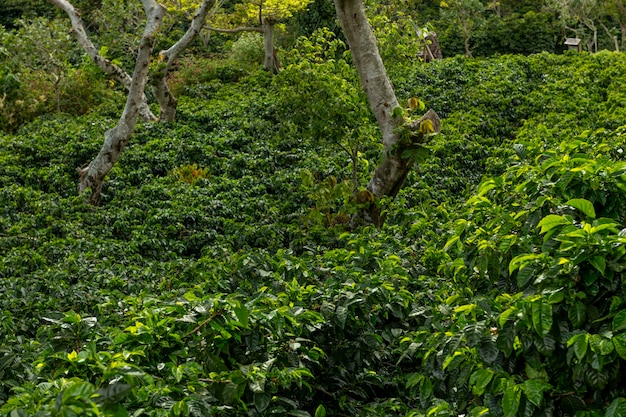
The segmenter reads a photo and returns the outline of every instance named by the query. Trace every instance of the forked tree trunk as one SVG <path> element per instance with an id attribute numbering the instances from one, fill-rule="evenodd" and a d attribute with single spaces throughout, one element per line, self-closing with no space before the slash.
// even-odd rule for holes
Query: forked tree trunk
<path id="1" fill-rule="evenodd" d="M 175 120 L 177 104 L 177 100 L 171 92 L 167 83 L 167 76 L 171 69 L 172 65 L 178 57 L 191 43 L 201 30 L 206 20 L 208 14 L 215 4 L 215 0 L 203 0 L 200 6 L 197 10 L 188 29 L 181 39 L 168 49 L 159 53 L 159 60 L 162 61 L 161 67 L 157 74 L 155 74 L 152 80 L 153 92 L 160 106 L 160 121 L 165 122 L 170 122 Z"/>
<path id="2" fill-rule="evenodd" d="M 68 0 L 47 0 L 53 5 L 64 11 L 71 20 L 72 30 L 75 34 L 79 43 L 87 54 L 98 67 L 106 73 L 112 76 L 128 90 L 131 88 L 132 80 L 129 74 L 121 68 L 102 56 L 90 40 L 87 34 L 81 19 L 80 14 Z M 154 121 L 156 118 L 149 108 L 147 103 L 147 99 L 142 90 L 141 102 L 139 110 L 140 115 L 144 121 Z"/>
<path id="3" fill-rule="evenodd" d="M 162 21 L 166 9 L 154 0 L 141 0 L 146 14 L 146 24 L 141 41 L 126 103 L 121 117 L 116 126 L 106 131 L 104 135 L 104 144 L 96 158 L 85 168 L 79 170 L 79 182 L 78 191 L 82 192 L 87 189 L 91 189 L 92 193 L 88 201 L 92 204 L 96 205 L 100 203 L 102 185 L 105 177 L 119 158 L 120 154 L 130 138 L 135 128 L 148 73 L 151 55 L 154 45 L 156 33 Z"/>
<path id="4" fill-rule="evenodd" d="M 376 200 L 384 196 L 395 197 L 403 184 L 411 168 L 413 162 L 411 158 L 402 158 L 404 149 L 400 141 L 399 131 L 403 128 L 411 130 L 420 130 L 420 121 L 407 125 L 402 117 L 393 117 L 392 113 L 399 105 L 394 91 L 381 58 L 374 35 L 365 13 L 364 5 L 362 0 L 334 0 L 338 17 L 347 40 L 363 87 L 366 93 L 370 107 L 374 114 L 382 133 L 382 141 L 384 148 L 381 162 L 377 167 L 373 176 L 366 187 L 375 199 L 370 206 L 368 216 L 365 220 L 381 227 L 383 220 L 380 216 Z M 439 119 L 435 112 L 431 110 L 424 117 L 430 120 L 435 131 L 439 131 Z"/>

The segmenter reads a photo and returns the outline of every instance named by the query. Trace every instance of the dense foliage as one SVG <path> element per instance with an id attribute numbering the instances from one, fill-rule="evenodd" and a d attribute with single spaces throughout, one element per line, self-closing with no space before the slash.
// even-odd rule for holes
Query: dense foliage
<path id="1" fill-rule="evenodd" d="M 358 203 L 351 199 L 352 191 L 369 177 L 379 155 L 376 127 L 341 42 L 326 30 L 298 43 L 275 78 L 262 71 L 247 76 L 226 65 L 184 87 L 194 61 L 181 68 L 179 119 L 175 124 L 142 124 L 105 184 L 102 208 L 90 207 L 75 192 L 76 168 L 90 159 L 100 147 L 103 130 L 115 123 L 116 105 L 107 105 L 97 114 L 43 116 L 0 139 L 0 379 L 0 414 L 14 416 L 372 415 L 626 416 L 626 391 L 622 371 L 626 363 L 626 311 L 623 282 L 626 173 L 623 148 L 626 59 L 621 54 L 508 56 L 486 60 L 452 59 L 393 72 L 397 92 L 403 101 L 416 95 L 443 116 L 443 130 L 428 145 L 430 156 L 412 172 L 397 200 L 385 203 L 387 221 L 381 230 L 352 223 Z"/>

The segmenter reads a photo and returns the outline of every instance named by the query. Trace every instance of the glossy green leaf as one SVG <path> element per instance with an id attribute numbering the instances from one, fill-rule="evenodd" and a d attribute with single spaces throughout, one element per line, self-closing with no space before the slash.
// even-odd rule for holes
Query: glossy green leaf
<path id="1" fill-rule="evenodd" d="M 494 374 L 492 370 L 486 368 L 482 368 L 475 371 L 470 377 L 470 385 L 472 388 L 472 392 L 477 395 L 481 395 L 484 393 L 487 386 L 491 380 Z"/>
<path id="2" fill-rule="evenodd" d="M 610 338 L 605 337 L 604 335 L 598 334 L 592 334 L 589 339 L 589 345 L 592 351 L 600 355 L 604 356 L 608 355 L 613 352 L 614 346 Z"/>
<path id="3" fill-rule="evenodd" d="M 586 306 L 581 302 L 577 300 L 568 310 L 568 317 L 572 324 L 576 328 L 580 328 L 584 323 L 586 319 L 587 314 L 586 310 Z"/>
<path id="4" fill-rule="evenodd" d="M 324 406 L 325 405 L 320 404 L 317 408 L 315 412 L 315 416 L 313 417 L 326 417 L 326 410 Z"/>
<path id="5" fill-rule="evenodd" d="M 336 316 L 339 324 L 341 328 L 344 328 L 347 319 L 348 313 L 348 309 L 344 306 L 337 306 L 336 311 Z"/>
<path id="6" fill-rule="evenodd" d="M 618 332 L 622 330 L 626 329 L 626 309 L 622 310 L 620 310 L 614 317 L 612 321 L 612 328 L 613 332 Z"/>
<path id="7" fill-rule="evenodd" d="M 588 200 L 581 198 L 569 199 L 565 204 L 573 207 L 577 209 L 582 212 L 586 216 L 595 219 L 596 215 L 595 210 L 593 204 Z"/>
<path id="8" fill-rule="evenodd" d="M 538 299 L 531 304 L 533 326 L 535 330 L 541 337 L 545 337 L 550 331 L 552 327 L 553 322 L 552 311 L 552 307 L 549 303 L 543 302 L 543 299 Z"/>
<path id="9" fill-rule="evenodd" d="M 575 354 L 579 361 L 582 361 L 586 354 L 588 346 L 589 338 L 590 335 L 587 333 L 580 333 L 582 334 L 577 334 L 573 336 L 569 339 L 567 343 L 567 348 L 572 347 Z"/>
<path id="10" fill-rule="evenodd" d="M 603 276 L 606 268 L 606 261 L 604 257 L 600 256 L 594 256 L 589 259 L 589 261 Z"/>
<path id="11" fill-rule="evenodd" d="M 262 412 L 266 410 L 269 405 L 271 401 L 271 396 L 269 393 L 261 392 L 256 392 L 254 395 L 254 404 L 257 411 L 261 413 Z"/>
<path id="12" fill-rule="evenodd" d="M 626 417 L 626 398 L 621 398 L 621 397 L 613 400 L 609 406 L 606 410 L 604 417 Z"/>
<path id="13" fill-rule="evenodd" d="M 502 406 L 504 417 L 516 417 L 517 413 L 520 404 L 521 396 L 521 391 L 519 385 L 510 385 L 505 389 L 502 401 Z"/>
<path id="14" fill-rule="evenodd" d="M 557 227 L 562 225 L 566 225 L 572 223 L 568 219 L 563 216 L 557 215 L 551 215 L 546 216 L 539 222 L 537 227 L 540 227 L 541 229 L 540 233 L 545 233 Z"/>
<path id="15" fill-rule="evenodd" d="M 545 391 L 549 390 L 553 387 L 544 381 L 535 379 L 527 379 L 522 385 L 522 389 L 524 394 L 531 403 L 538 407 L 542 406 Z"/>
<path id="16" fill-rule="evenodd" d="M 617 353 L 622 359 L 626 360 L 626 333 L 619 333 L 621 334 L 614 335 L 612 339 L 611 340 Z"/>

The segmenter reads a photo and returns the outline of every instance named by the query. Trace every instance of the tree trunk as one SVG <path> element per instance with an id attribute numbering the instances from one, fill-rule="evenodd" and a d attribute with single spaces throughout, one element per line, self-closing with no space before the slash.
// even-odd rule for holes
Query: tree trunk
<path id="1" fill-rule="evenodd" d="M 599 23 L 607 35 L 611 40 L 613 40 L 615 51 L 618 52 L 620 51 L 619 42 L 617 37 L 613 35 L 605 24 L 601 21 Z"/>
<path id="2" fill-rule="evenodd" d="M 159 53 L 159 59 L 162 63 L 160 70 L 152 79 L 153 92 L 160 106 L 160 121 L 165 122 L 171 122 L 175 120 L 177 104 L 177 100 L 171 92 L 167 83 L 167 76 L 171 69 L 172 65 L 178 57 L 191 43 L 201 30 L 206 20 L 207 15 L 214 5 L 216 0 L 203 0 L 200 6 L 197 10 L 188 29 L 181 39 L 168 49 Z"/>
<path id="3" fill-rule="evenodd" d="M 470 46 L 470 37 L 466 35 L 464 38 L 464 44 L 465 56 L 469 58 L 473 57 L 472 56 Z"/>
<path id="4" fill-rule="evenodd" d="M 131 77 L 121 68 L 102 56 L 90 40 L 84 28 L 80 14 L 68 0 L 47 0 L 53 5 L 64 11 L 71 20 L 72 30 L 75 34 L 79 43 L 87 54 L 98 67 L 106 73 L 112 76 L 129 91 L 132 83 Z M 142 93 L 139 113 L 144 121 L 153 121 L 157 118 L 149 109 L 146 96 Z"/>
<path id="5" fill-rule="evenodd" d="M 624 45 L 624 41 L 626 40 L 626 7 L 622 2 L 622 0 L 615 0 L 616 5 L 620 13 L 619 20 L 620 27 L 621 33 L 621 41 L 622 49 Z"/>
<path id="6" fill-rule="evenodd" d="M 374 35 L 365 13 L 364 5 L 362 0 L 334 0 L 338 17 L 347 40 L 363 87 L 366 93 L 370 107 L 374 114 L 382 133 L 382 141 L 384 147 L 382 161 L 377 167 L 373 176 L 367 186 L 367 190 L 372 194 L 375 200 L 384 196 L 395 197 L 403 184 L 411 168 L 413 161 L 411 157 L 403 158 L 402 154 L 406 149 L 401 142 L 399 131 L 405 128 L 414 131 L 420 129 L 421 122 L 426 118 L 431 120 L 433 130 L 439 132 L 439 119 L 435 112 L 430 109 L 425 118 L 408 125 L 403 117 L 392 117 L 395 108 L 400 107 L 380 55 Z M 380 215 L 379 210 L 374 201 L 370 206 L 365 220 L 380 227 L 384 220 Z"/>
<path id="7" fill-rule="evenodd" d="M 96 158 L 86 167 L 79 170 L 79 193 L 90 187 L 92 193 L 88 201 L 92 204 L 96 205 L 100 203 L 102 185 L 105 177 L 119 158 L 120 154 L 130 138 L 135 128 L 148 73 L 151 53 L 154 46 L 156 33 L 162 21 L 166 9 L 154 0 L 141 0 L 146 14 L 146 24 L 141 41 L 125 107 L 118 123 L 115 127 L 106 131 L 104 135 L 104 144 Z"/>
<path id="8" fill-rule="evenodd" d="M 263 18 L 262 21 L 263 30 L 264 46 L 265 53 L 264 60 L 264 68 L 269 71 L 275 74 L 278 73 L 280 67 L 278 63 L 277 56 L 274 47 L 273 39 L 274 35 L 274 27 L 275 23 L 272 19 L 268 18 Z"/>
<path id="9" fill-rule="evenodd" d="M 431 32 L 424 39 L 425 43 L 423 53 L 423 58 L 426 63 L 431 62 L 437 60 L 443 59 L 441 48 L 438 41 L 437 35 L 435 32 Z"/>

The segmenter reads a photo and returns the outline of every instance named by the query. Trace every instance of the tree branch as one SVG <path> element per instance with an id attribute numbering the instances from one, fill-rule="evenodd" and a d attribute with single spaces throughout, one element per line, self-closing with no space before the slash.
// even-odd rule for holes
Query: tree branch
<path id="1" fill-rule="evenodd" d="M 48 0 L 48 2 L 64 11 L 68 16 L 71 22 L 72 29 L 76 36 L 79 43 L 94 63 L 102 70 L 106 73 L 112 76 L 128 90 L 130 90 L 132 82 L 130 75 L 123 69 L 101 55 L 89 38 L 84 27 L 80 14 L 68 0 Z M 157 119 L 151 112 L 147 105 L 147 99 L 144 94 L 142 97 L 141 114 L 143 120 L 152 121 Z"/>
<path id="2" fill-rule="evenodd" d="M 202 29 L 206 20 L 207 16 L 215 4 L 215 0 L 203 0 L 199 8 L 197 9 L 189 27 L 183 36 L 173 45 L 169 49 L 161 51 L 158 57 L 166 62 L 152 82 L 153 86 L 153 91 L 161 108 L 160 121 L 174 121 L 177 104 L 177 100 L 172 94 L 167 84 L 167 76 L 173 63 L 178 57 L 192 42 Z"/>
<path id="3" fill-rule="evenodd" d="M 165 14 L 165 8 L 154 0 L 141 0 L 146 14 L 146 25 L 142 36 L 126 103 L 122 114 L 116 126 L 106 131 L 104 143 L 98 155 L 87 167 L 79 170 L 79 182 L 78 191 L 81 192 L 88 188 L 92 189 L 92 194 L 88 201 L 96 206 L 100 201 L 102 185 L 105 177 L 117 161 L 123 149 L 126 145 L 135 128 L 148 73 L 150 60 L 157 32 Z"/>
<path id="4" fill-rule="evenodd" d="M 221 33 L 230 33 L 251 32 L 258 32 L 263 33 L 263 28 L 259 27 L 240 27 L 231 29 L 215 28 L 207 25 L 206 29 L 216 32 Z"/>

